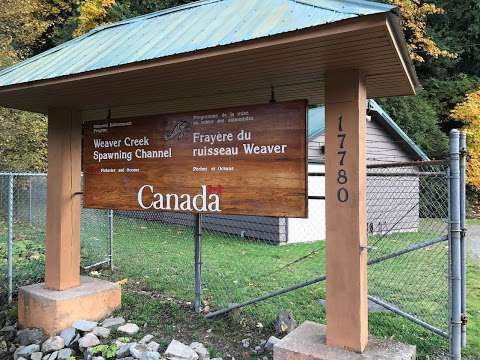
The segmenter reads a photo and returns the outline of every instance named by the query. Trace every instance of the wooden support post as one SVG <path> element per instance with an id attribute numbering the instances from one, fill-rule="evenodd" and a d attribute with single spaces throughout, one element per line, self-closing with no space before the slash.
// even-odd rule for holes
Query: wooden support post
<path id="1" fill-rule="evenodd" d="M 74 194 L 82 189 L 80 184 L 81 176 L 81 123 L 79 115 L 73 111 L 62 109 L 51 109 L 49 113 L 48 126 L 48 181 L 47 204 L 46 251 L 45 285 L 47 289 L 56 290 L 63 290 L 79 286 L 80 282 L 80 196 Z"/>
<path id="2" fill-rule="evenodd" d="M 365 79 L 359 71 L 353 70 L 329 71 L 326 83 L 326 154 L 325 158 L 326 172 L 326 230 L 327 280 L 327 345 L 344 348 L 352 351 L 363 352 L 368 342 L 368 298 L 367 273 L 366 190 L 366 100 Z"/>

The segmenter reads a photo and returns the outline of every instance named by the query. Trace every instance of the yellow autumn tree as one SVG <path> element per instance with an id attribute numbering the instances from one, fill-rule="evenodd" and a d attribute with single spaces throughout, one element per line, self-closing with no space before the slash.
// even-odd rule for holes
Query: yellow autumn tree
<path id="1" fill-rule="evenodd" d="M 413 61 L 424 62 L 426 55 L 436 58 L 442 57 L 453 58 L 457 58 L 456 54 L 440 48 L 428 34 L 427 29 L 427 20 L 428 16 L 438 14 L 443 14 L 444 10 L 438 7 L 434 4 L 419 0 L 387 0 L 388 3 L 398 6 L 400 12 L 402 25 L 404 30 L 407 35 L 407 45 L 410 56 Z"/>
<path id="2" fill-rule="evenodd" d="M 105 24 L 105 20 L 107 16 L 109 9 L 115 4 L 115 0 L 84 0 L 80 5 L 78 9 L 79 13 L 78 20 L 78 25 L 73 34 L 75 36 L 79 36 L 101 25 Z"/>
<path id="3" fill-rule="evenodd" d="M 465 130 L 467 134 L 468 150 L 467 179 L 467 183 L 476 189 L 480 191 L 480 89 L 475 91 L 468 93 L 464 101 L 457 104 L 451 112 L 450 116 L 454 119 L 463 121 L 466 123 Z"/>

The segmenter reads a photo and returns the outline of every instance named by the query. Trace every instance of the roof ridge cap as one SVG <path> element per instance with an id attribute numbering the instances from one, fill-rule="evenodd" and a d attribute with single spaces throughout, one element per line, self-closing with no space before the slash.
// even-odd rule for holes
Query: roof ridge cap
<path id="1" fill-rule="evenodd" d="M 383 3 L 379 3 L 375 1 L 367 0 L 340 0 L 342 1 L 334 0 L 328 0 L 331 2 L 347 3 L 352 4 L 359 5 L 363 3 L 365 7 L 366 6 L 374 6 L 380 8 L 382 8 L 386 10 L 393 11 L 397 8 L 397 6 Z M 291 1 L 305 5 L 336 12 L 338 13 L 358 15 L 362 15 L 362 12 L 355 12 L 343 11 L 337 8 L 330 7 L 326 6 L 321 6 L 315 2 L 319 0 L 289 0 Z"/>

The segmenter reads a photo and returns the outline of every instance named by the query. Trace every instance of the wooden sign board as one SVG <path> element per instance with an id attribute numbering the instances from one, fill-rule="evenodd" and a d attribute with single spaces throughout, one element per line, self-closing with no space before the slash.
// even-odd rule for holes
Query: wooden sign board
<path id="1" fill-rule="evenodd" d="M 149 210 L 288 217 L 307 217 L 307 136 L 306 101 L 298 101 L 178 114 L 88 122 L 84 123 L 83 171 L 84 175 L 84 207 L 99 208 L 133 210 Z"/>

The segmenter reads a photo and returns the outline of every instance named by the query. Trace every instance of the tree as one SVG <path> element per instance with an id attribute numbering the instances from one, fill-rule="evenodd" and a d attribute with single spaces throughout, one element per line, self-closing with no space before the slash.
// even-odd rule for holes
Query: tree
<path id="1" fill-rule="evenodd" d="M 424 62 L 427 56 L 438 58 L 444 57 L 449 58 L 456 58 L 456 54 L 440 48 L 434 40 L 429 36 L 427 28 L 427 18 L 432 15 L 443 14 L 444 10 L 432 3 L 428 3 L 420 0 L 386 0 L 390 3 L 399 7 L 403 29 L 404 29 L 407 39 L 407 45 L 411 59 L 418 62 Z"/>
<path id="2" fill-rule="evenodd" d="M 467 180 L 467 184 L 473 187 L 478 191 L 480 191 L 480 89 L 466 94 L 465 100 L 457 104 L 451 112 L 451 118 L 466 122 L 465 129 L 467 134 L 468 148 Z"/>
<path id="3" fill-rule="evenodd" d="M 447 137 L 441 130 L 438 125 L 438 116 L 431 104 L 424 98 L 423 94 L 415 96 L 401 97 L 396 97 L 384 99 L 380 99 L 379 103 L 384 109 L 406 133 L 410 138 L 426 152 L 429 157 L 434 158 L 442 158 L 447 154 L 448 148 L 448 141 Z"/>
<path id="4" fill-rule="evenodd" d="M 33 172 L 46 171 L 47 159 L 47 119 L 44 115 L 30 113 L 26 112 L 0 108 L 0 171 L 31 171 Z"/>
<path id="5" fill-rule="evenodd" d="M 0 68 L 11 65 L 44 49 L 55 25 L 63 19 L 61 15 L 71 11 L 75 0 L 1 0 L 0 5 Z M 46 171 L 47 156 L 47 119 L 42 115 L 0 108 L 0 170 L 5 171 Z"/>
<path id="6" fill-rule="evenodd" d="M 111 7 L 115 4 L 115 0 L 84 0 L 79 7 L 78 11 L 79 13 L 78 18 L 78 22 L 77 27 L 73 33 L 74 36 L 78 36 L 83 34 L 101 25 L 105 24 L 108 12 Z"/>

